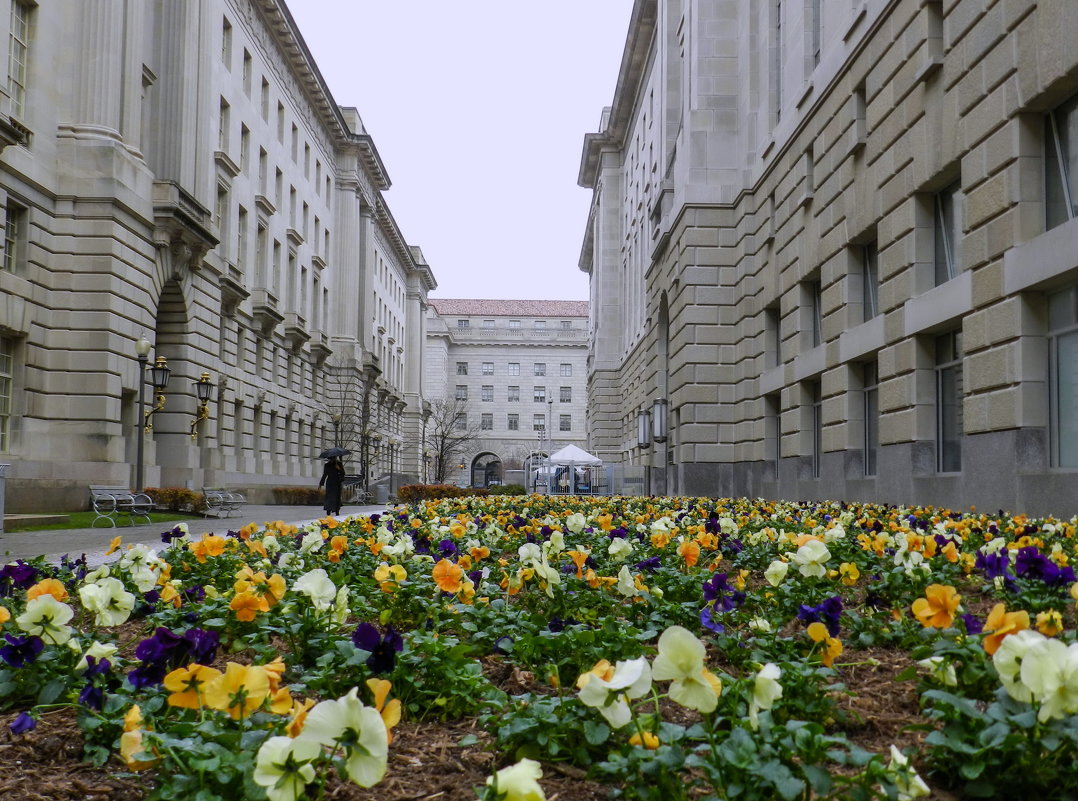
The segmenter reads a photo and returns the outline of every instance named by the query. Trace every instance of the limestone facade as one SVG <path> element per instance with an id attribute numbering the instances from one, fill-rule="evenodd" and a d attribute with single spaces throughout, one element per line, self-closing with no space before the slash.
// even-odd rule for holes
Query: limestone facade
<path id="1" fill-rule="evenodd" d="M 506 471 L 523 470 L 526 460 L 536 452 L 553 453 L 568 444 L 586 444 L 588 325 L 588 303 L 579 301 L 521 300 L 470 300 L 430 298 L 427 325 L 427 349 L 428 379 L 423 391 L 428 399 L 461 398 L 470 427 L 479 433 L 464 453 L 452 480 L 461 485 L 484 485 L 488 478 L 485 466 L 498 463 L 488 474 L 504 481 Z"/>
<path id="2" fill-rule="evenodd" d="M 418 475 L 421 455 L 408 436 L 421 428 L 425 297 L 437 284 L 419 249 L 406 243 L 383 197 L 391 181 L 356 109 L 337 106 L 282 0 L 202 0 L 156 3 L 129 0 L 0 1 L 0 62 L 9 73 L 0 88 L 0 198 L 6 218 L 0 277 L 0 462 L 10 462 L 6 507 L 11 511 L 85 507 L 88 484 L 135 484 L 140 377 L 134 342 L 144 335 L 172 370 L 164 409 L 152 416 L 152 432 L 145 435 L 145 486 L 245 487 L 255 500 L 268 500 L 272 486 L 316 484 L 322 466 L 315 455 L 336 440 L 352 445 L 359 431 L 381 434 L 397 451 L 374 455 L 368 467 L 374 476 L 390 469 Z M 197 421 L 193 383 L 207 372 L 213 385 L 208 419 Z"/>
<path id="3" fill-rule="evenodd" d="M 615 93 L 596 133 L 586 135 L 578 182 L 594 195 L 579 266 L 590 275 L 592 316 L 589 379 L 590 447 L 605 460 L 650 465 L 652 491 L 796 498 L 834 498 L 1069 515 L 1078 512 L 1078 98 L 1078 4 L 1067 0 L 636 0 Z M 658 396 L 669 400 L 668 440 L 639 444 L 636 421 Z"/>

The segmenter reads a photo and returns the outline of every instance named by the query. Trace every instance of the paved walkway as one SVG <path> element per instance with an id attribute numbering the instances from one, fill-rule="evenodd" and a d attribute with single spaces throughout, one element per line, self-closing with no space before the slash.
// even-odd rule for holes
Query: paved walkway
<path id="1" fill-rule="evenodd" d="M 85 553 L 91 565 L 100 564 L 105 558 L 105 553 L 114 537 L 122 536 L 124 544 L 143 543 L 155 548 L 162 548 L 161 534 L 172 527 L 167 522 L 149 524 L 108 526 L 100 525 L 95 528 L 46 530 L 0 534 L 0 565 L 22 558 L 31 558 L 42 555 L 55 563 L 64 554 L 76 557 Z M 300 525 L 322 518 L 321 509 L 315 506 L 250 505 L 228 517 L 222 518 L 184 519 L 192 535 L 208 532 L 220 534 L 236 529 L 252 521 L 259 523 L 279 521 Z M 344 506 L 338 519 L 383 512 L 388 508 L 384 505 Z"/>

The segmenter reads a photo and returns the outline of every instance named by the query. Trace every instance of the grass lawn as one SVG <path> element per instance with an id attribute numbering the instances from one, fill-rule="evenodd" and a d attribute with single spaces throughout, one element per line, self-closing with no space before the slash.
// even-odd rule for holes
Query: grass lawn
<path id="1" fill-rule="evenodd" d="M 93 527 L 93 523 L 97 515 L 91 511 L 68 513 L 66 522 L 37 525 L 30 523 L 11 523 L 5 524 L 5 531 L 9 533 L 29 531 L 88 528 Z M 202 515 L 182 512 L 154 512 L 149 515 L 151 523 L 163 523 L 195 519 L 203 519 Z M 127 515 L 120 515 L 117 520 L 117 528 L 123 528 L 128 526 Z M 146 522 L 144 518 L 138 516 L 139 525 Z M 99 528 L 108 528 L 103 523 Z"/>

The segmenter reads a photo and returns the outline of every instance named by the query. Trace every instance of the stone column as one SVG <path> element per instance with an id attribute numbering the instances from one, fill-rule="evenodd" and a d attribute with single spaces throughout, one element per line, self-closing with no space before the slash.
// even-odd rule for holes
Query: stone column
<path id="1" fill-rule="evenodd" d="M 72 129 L 80 138 L 98 137 L 119 139 L 121 126 L 121 100 L 123 96 L 124 4 L 119 0 L 83 0 L 78 5 L 77 38 L 79 53 L 76 63 L 76 91 L 74 95 Z"/>

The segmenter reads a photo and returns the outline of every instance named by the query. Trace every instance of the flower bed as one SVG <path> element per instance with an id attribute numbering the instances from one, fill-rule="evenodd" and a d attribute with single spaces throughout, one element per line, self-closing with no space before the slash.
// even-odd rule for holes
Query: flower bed
<path id="1" fill-rule="evenodd" d="M 17 563 L 0 568 L 0 709 L 9 709 L 8 745 L 33 736 L 38 721 L 68 714 L 81 730 L 85 758 L 110 782 L 144 771 L 147 798 L 197 798 L 401 797 L 377 794 L 410 771 L 447 798 L 601 797 L 603 784 L 627 799 L 913 798 L 935 792 L 959 798 L 1000 797 L 1022 790 L 1069 798 L 1078 793 L 1078 646 L 1075 642 L 1075 522 L 866 505 L 699 499 L 524 498 L 450 498 L 398 508 L 392 515 L 325 520 L 301 530 L 281 523 L 246 526 L 226 537 L 166 531 L 162 550 L 119 546 L 112 562 L 92 570 L 80 561 Z M 424 730 L 461 757 L 459 781 L 422 773 L 422 758 L 402 758 Z"/>

